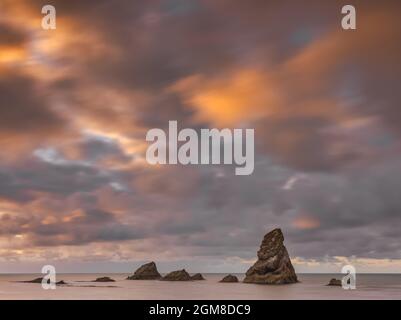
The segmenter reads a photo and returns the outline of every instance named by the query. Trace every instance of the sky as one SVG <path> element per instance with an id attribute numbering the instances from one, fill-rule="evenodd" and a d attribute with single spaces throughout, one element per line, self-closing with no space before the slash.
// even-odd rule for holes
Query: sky
<path id="1" fill-rule="evenodd" d="M 178 0 L 122 1 L 0 0 L 0 272 L 39 272 L 44 264 L 54 265 L 59 272 L 130 272 L 142 263 L 155 260 L 162 272 L 185 267 L 190 272 L 244 272 L 256 260 L 256 253 L 264 234 L 278 226 L 283 230 L 286 245 L 297 272 L 339 272 L 344 264 L 353 264 L 359 272 L 401 272 L 401 108 L 401 62 L 401 25 L 399 1 L 296 1 Z M 251 176 L 236 176 L 231 165 L 151 165 L 146 162 L 146 132 L 152 128 L 168 128 L 168 120 L 177 120 L 180 128 L 255 128 L 255 170 Z M 341 6 L 351 3 L 356 7 L 357 30 L 341 29 Z M 43 30 L 41 9 L 44 4 L 54 5 L 57 13 L 57 30 Z"/>

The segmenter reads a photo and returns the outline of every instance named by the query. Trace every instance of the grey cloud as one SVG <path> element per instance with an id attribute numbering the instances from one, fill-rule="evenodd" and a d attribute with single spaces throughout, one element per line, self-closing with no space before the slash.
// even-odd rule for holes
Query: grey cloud
<path id="1" fill-rule="evenodd" d="M 35 80 L 27 76 L 16 73 L 10 70 L 5 73 L 0 76 L 0 94 L 1 98 L 0 121 L 0 133 L 11 135 L 38 134 L 43 134 L 44 138 L 47 134 L 60 132 L 64 126 L 64 120 L 55 112 L 51 108 L 46 94 L 35 89 Z"/>
<path id="2" fill-rule="evenodd" d="M 28 246 L 42 246 L 77 245 L 82 245 L 95 242 L 109 242 L 139 239 L 143 238 L 146 234 L 144 229 L 140 230 L 136 226 L 121 224 L 113 213 L 104 211 L 99 209 L 90 209 L 82 212 L 83 216 L 74 217 L 70 220 L 44 224 L 38 215 L 27 215 L 24 217 L 12 217 L 8 215 L 4 215 L 0 216 L 0 220 L 2 223 L 0 227 L 0 235 L 5 236 L 13 236 L 19 234 L 23 234 L 27 236 L 29 240 Z"/>
<path id="3" fill-rule="evenodd" d="M 100 138 L 93 137 L 89 137 L 80 142 L 77 147 L 81 150 L 83 160 L 96 161 L 104 159 L 111 158 L 118 160 L 122 162 L 128 162 L 132 160 L 131 156 L 126 155 L 116 141 L 109 140 L 105 140 Z"/>
<path id="4" fill-rule="evenodd" d="M 46 192 L 51 194 L 67 196 L 76 193 L 84 193 L 89 191 L 93 191 L 102 186 L 110 182 L 111 177 L 95 168 L 77 164 L 60 165 L 35 161 L 26 161 L 23 166 L 15 168 L 10 167 L 1 169 L 0 174 L 0 194 L 4 197 L 19 201 L 26 201 L 34 199 L 32 192 Z"/>

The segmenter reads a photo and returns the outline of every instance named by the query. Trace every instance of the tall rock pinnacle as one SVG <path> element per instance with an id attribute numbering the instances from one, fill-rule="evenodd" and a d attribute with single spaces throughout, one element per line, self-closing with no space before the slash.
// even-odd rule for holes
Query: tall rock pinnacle
<path id="1" fill-rule="evenodd" d="M 283 243 L 284 241 L 284 237 L 281 229 L 275 229 L 265 235 L 258 252 L 257 253 L 258 259 L 254 265 L 246 272 L 246 276 L 244 280 L 245 283 L 274 284 L 286 284 L 298 282 L 296 275 L 286 248 Z"/>

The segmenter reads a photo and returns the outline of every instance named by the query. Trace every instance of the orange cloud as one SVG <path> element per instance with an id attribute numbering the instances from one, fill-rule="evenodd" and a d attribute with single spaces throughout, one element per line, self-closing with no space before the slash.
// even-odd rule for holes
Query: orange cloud
<path id="1" fill-rule="evenodd" d="M 173 85 L 169 90 L 181 94 L 188 105 L 195 110 L 196 114 L 194 121 L 199 122 L 208 122 L 220 127 L 244 124 L 275 112 L 279 104 L 279 93 L 273 80 L 265 73 L 250 68 L 246 69 L 235 70 L 219 77 L 213 78 L 199 75 L 186 78 Z"/>
<path id="2" fill-rule="evenodd" d="M 320 225 L 320 221 L 316 218 L 308 216 L 302 216 L 295 218 L 292 223 L 293 226 L 298 229 L 305 229 L 303 230 L 311 229 L 315 229 L 319 227 Z"/>

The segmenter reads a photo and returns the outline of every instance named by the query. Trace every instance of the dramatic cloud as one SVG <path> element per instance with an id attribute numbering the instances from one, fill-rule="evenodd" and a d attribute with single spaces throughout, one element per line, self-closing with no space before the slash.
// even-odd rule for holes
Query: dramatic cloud
<path id="1" fill-rule="evenodd" d="M 354 1 L 357 11 L 357 31 L 343 31 L 340 26 L 342 1 L 299 3 L 295 1 L 235 1 L 221 0 L 109 1 L 50 1 L 57 9 L 57 30 L 41 30 L 41 8 L 48 0 L 3 0 L 0 6 L 0 143 L 0 259 L 6 266 L 27 265 L 25 271 L 42 261 L 55 261 L 68 271 L 85 265 L 88 271 L 98 262 L 116 269 L 134 261 L 161 260 L 163 266 L 184 264 L 207 271 L 243 271 L 251 263 L 262 236 L 275 226 L 284 229 L 287 247 L 299 270 L 337 271 L 342 263 L 351 262 L 366 270 L 392 271 L 400 262 L 401 202 L 397 192 L 400 188 L 401 134 L 400 92 L 397 87 L 400 81 L 401 31 L 398 1 Z M 154 127 L 167 128 L 169 120 L 177 120 L 180 128 L 255 128 L 256 155 L 254 175 L 238 178 L 231 166 L 149 166 L 144 159 L 147 130 Z"/>

